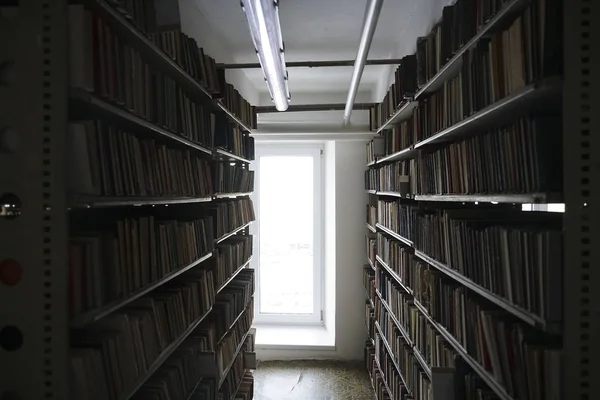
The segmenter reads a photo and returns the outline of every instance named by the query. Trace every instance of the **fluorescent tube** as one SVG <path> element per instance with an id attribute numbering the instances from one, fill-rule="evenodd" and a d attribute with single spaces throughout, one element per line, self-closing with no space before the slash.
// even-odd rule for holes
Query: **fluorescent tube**
<path id="1" fill-rule="evenodd" d="M 241 0 L 243 10 L 244 10 L 252 38 L 267 84 L 271 96 L 278 111 L 283 111 L 287 110 L 289 103 L 289 95 L 287 81 L 287 74 L 283 49 L 283 41 L 279 22 L 277 1 L 271 0 Z"/>

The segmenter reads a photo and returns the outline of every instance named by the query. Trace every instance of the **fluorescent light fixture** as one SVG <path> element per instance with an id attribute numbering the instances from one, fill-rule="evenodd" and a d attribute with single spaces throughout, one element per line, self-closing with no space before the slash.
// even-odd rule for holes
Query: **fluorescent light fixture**
<path id="1" fill-rule="evenodd" d="M 278 14 L 278 0 L 241 0 L 242 9 L 245 13 L 254 45 L 273 101 L 278 111 L 283 111 L 287 110 L 290 99 L 287 82 L 287 73 L 285 63 L 283 42 Z"/>

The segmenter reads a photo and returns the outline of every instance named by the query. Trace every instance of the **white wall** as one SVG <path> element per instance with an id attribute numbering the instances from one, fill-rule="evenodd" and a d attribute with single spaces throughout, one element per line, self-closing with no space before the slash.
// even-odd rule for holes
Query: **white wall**
<path id="1" fill-rule="evenodd" d="M 362 282 L 362 269 L 365 257 L 364 243 L 365 225 L 365 205 L 367 201 L 367 197 L 364 187 L 365 153 L 365 142 L 353 141 L 341 141 L 336 143 L 336 257 L 336 357 L 344 359 L 361 359 L 363 355 L 363 350 L 366 333 L 364 314 L 365 291 Z"/>

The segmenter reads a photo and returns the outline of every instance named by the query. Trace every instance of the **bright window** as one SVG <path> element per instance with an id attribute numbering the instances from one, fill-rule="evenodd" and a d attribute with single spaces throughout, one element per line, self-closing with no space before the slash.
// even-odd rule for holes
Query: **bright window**
<path id="1" fill-rule="evenodd" d="M 322 200 L 321 146 L 293 145 L 258 145 L 254 168 L 256 172 L 256 189 L 254 199 L 258 220 L 253 227 L 256 236 L 253 262 L 257 271 L 256 312 L 255 323 L 281 324 L 294 324 L 321 323 L 322 285 L 322 228 Z"/>

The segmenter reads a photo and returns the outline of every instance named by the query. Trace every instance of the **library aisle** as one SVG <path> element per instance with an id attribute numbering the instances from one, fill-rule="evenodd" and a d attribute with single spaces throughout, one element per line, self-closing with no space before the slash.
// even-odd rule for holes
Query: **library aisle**
<path id="1" fill-rule="evenodd" d="M 599 56 L 600 0 L 0 0 L 0 400 L 600 400 L 600 211 L 600 122 Z"/>

